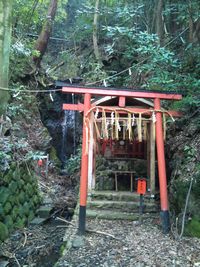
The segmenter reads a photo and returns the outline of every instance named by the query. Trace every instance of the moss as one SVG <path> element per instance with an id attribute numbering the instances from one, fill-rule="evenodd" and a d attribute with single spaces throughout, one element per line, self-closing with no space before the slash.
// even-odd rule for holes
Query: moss
<path id="1" fill-rule="evenodd" d="M 13 221 L 16 221 L 16 219 L 19 213 L 19 208 L 16 206 L 15 205 L 12 211 L 12 217 Z"/>
<path id="2" fill-rule="evenodd" d="M 185 234 L 193 237 L 196 237 L 200 238 L 200 218 L 196 218 L 194 217 L 186 226 L 185 230 Z"/>
<path id="3" fill-rule="evenodd" d="M 3 219 L 5 215 L 4 211 L 3 206 L 4 205 L 0 204 L 0 219 Z"/>
<path id="4" fill-rule="evenodd" d="M 28 203 L 26 201 L 23 206 L 24 209 L 24 213 L 27 217 L 29 215 L 29 211 L 30 207 Z"/>
<path id="5" fill-rule="evenodd" d="M 23 204 L 25 200 L 25 193 L 22 191 L 21 191 L 18 197 L 20 203 Z"/>
<path id="6" fill-rule="evenodd" d="M 30 222 L 34 219 L 35 215 L 33 211 L 30 211 L 28 218 L 28 222 Z"/>
<path id="7" fill-rule="evenodd" d="M 19 217 L 17 217 L 15 224 L 14 223 L 15 228 L 22 229 L 24 227 L 24 223 L 23 219 L 22 219 Z"/>
<path id="8" fill-rule="evenodd" d="M 11 212 L 12 207 L 10 202 L 6 202 L 6 204 L 4 206 L 4 210 L 5 214 L 9 214 L 10 210 Z"/>
<path id="9" fill-rule="evenodd" d="M 5 218 L 4 222 L 8 229 L 9 233 L 11 233 L 14 227 L 13 221 L 11 216 L 9 215 L 8 214 Z"/>
<path id="10" fill-rule="evenodd" d="M 32 185 L 30 183 L 27 185 L 27 189 L 26 193 L 28 193 L 29 197 L 33 196 L 34 191 Z"/>
<path id="11" fill-rule="evenodd" d="M 9 186 L 9 189 L 12 194 L 16 194 L 16 193 L 18 186 L 17 182 L 16 181 L 12 181 Z"/>
<path id="12" fill-rule="evenodd" d="M 60 164 L 61 164 L 59 159 L 58 159 L 56 151 L 54 147 L 52 147 L 49 154 L 51 161 L 53 161 L 56 165 L 60 166 Z"/>
<path id="13" fill-rule="evenodd" d="M 23 206 L 21 206 L 20 205 L 18 214 L 22 219 L 25 215 L 25 214 Z"/>
<path id="14" fill-rule="evenodd" d="M 4 241 L 8 236 L 9 234 L 7 226 L 1 222 L 0 223 L 0 241 Z"/>
<path id="15" fill-rule="evenodd" d="M 14 206 L 16 202 L 15 196 L 14 195 L 10 195 L 8 199 L 8 200 L 12 206 Z"/>
<path id="16" fill-rule="evenodd" d="M 9 172 L 8 174 L 7 174 L 2 177 L 2 181 L 7 185 L 12 181 L 12 174 L 11 176 Z"/>
<path id="17" fill-rule="evenodd" d="M 5 204 L 5 203 L 7 200 L 10 194 L 9 190 L 7 189 L 9 188 L 3 187 L 0 189 L 0 204 Z"/>

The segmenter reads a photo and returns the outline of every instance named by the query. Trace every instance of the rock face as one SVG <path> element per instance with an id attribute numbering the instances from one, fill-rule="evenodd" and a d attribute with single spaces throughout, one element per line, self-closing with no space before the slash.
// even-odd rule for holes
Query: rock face
<path id="1" fill-rule="evenodd" d="M 43 123 L 48 130 L 52 138 L 52 146 L 56 149 L 57 155 L 63 166 L 66 162 L 67 158 L 69 158 L 71 154 L 75 153 L 78 144 L 80 139 L 80 135 L 82 127 L 80 127 L 82 123 L 81 122 L 81 115 L 74 111 L 63 111 L 62 108 L 63 103 L 77 103 L 77 97 L 71 94 L 63 94 L 60 92 L 56 93 L 52 93 L 53 101 L 48 94 L 44 94 L 39 96 L 39 101 L 40 103 L 39 108 L 41 116 L 41 119 Z"/>
<path id="2" fill-rule="evenodd" d="M 200 162 L 199 164 L 200 156 L 200 119 L 199 121 L 200 111 L 194 116 L 190 116 L 186 117 L 187 115 L 178 121 L 170 129 L 167 144 L 167 160 L 169 173 L 167 177 L 171 176 L 170 183 L 170 196 L 171 206 L 174 211 L 176 216 L 181 215 L 184 209 L 187 196 L 191 180 L 193 180 L 192 187 L 190 195 L 187 209 L 186 218 L 194 220 L 191 224 L 199 222 L 199 226 L 196 234 L 193 233 L 192 235 L 200 236 L 200 211 L 199 207 L 200 199 Z"/>

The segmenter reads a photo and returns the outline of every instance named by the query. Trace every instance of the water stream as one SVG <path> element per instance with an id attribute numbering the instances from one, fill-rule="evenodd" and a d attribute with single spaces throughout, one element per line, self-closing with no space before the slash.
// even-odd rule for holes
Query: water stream
<path id="1" fill-rule="evenodd" d="M 77 97 L 73 94 L 68 94 L 54 93 L 54 102 L 50 102 L 48 97 L 44 96 L 43 98 L 40 98 L 40 112 L 42 121 L 47 128 L 52 138 L 51 144 L 55 149 L 57 155 L 61 162 L 61 168 L 64 169 L 67 160 L 71 155 L 75 155 L 77 146 L 80 140 L 81 131 L 82 127 L 82 121 L 81 116 L 77 111 L 62 110 L 63 103 L 73 104 L 77 103 Z"/>

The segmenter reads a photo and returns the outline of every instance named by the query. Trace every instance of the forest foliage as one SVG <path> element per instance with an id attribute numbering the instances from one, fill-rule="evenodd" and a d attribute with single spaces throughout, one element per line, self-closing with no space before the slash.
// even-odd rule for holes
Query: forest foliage
<path id="1" fill-rule="evenodd" d="M 83 77 L 83 83 L 89 83 L 99 81 L 95 85 L 102 85 L 105 78 L 108 85 L 117 86 L 139 87 L 157 90 L 177 90 L 184 91 L 189 94 L 199 91 L 200 57 L 199 48 L 200 36 L 200 20 L 199 16 L 200 5 L 199 1 L 166 1 L 162 0 L 118 1 L 98 1 L 98 10 L 94 11 L 97 1 L 91 0 L 77 1 L 58 1 L 58 7 L 47 51 L 43 60 L 42 65 L 45 71 L 64 60 L 64 66 L 51 75 L 53 79 L 64 79 L 76 77 Z M 15 81 L 20 77 L 27 76 L 27 64 L 32 65 L 32 57 L 39 53 L 34 49 L 37 37 L 40 33 L 45 21 L 49 4 L 53 1 L 45 0 L 32 1 L 18 0 L 14 2 L 13 17 L 13 39 L 11 59 L 12 63 L 17 61 L 19 69 L 16 64 L 11 64 L 11 79 Z M 94 35 L 97 35 L 97 48 L 94 47 Z M 95 56 L 95 48 L 99 53 L 99 60 Z M 116 74 L 130 67 L 131 68 L 120 75 Z M 106 79 L 114 75 L 116 76 Z"/>

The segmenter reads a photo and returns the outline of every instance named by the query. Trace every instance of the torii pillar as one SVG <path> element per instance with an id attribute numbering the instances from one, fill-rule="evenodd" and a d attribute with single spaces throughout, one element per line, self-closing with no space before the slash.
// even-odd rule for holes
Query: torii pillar
<path id="1" fill-rule="evenodd" d="M 158 164 L 159 182 L 161 205 L 161 210 L 160 214 L 162 225 L 163 231 L 166 235 L 169 232 L 170 228 L 169 208 L 168 199 L 167 185 L 166 168 L 165 156 L 164 147 L 164 141 L 163 126 L 162 119 L 161 106 L 160 99 L 155 97 L 154 102 L 154 107 L 156 114 L 156 140 L 157 152 Z"/>
<path id="2" fill-rule="evenodd" d="M 90 108 L 91 104 L 91 94 L 87 93 L 84 96 L 84 108 L 83 125 L 83 129 L 82 148 L 81 169 L 80 190 L 81 188 L 80 193 L 79 222 L 79 233 L 84 235 L 86 226 L 85 227 L 86 221 L 86 210 L 87 200 L 88 180 L 88 154 L 86 150 L 87 145 L 88 146 L 87 141 L 88 143 L 87 137 L 85 121 L 86 115 Z"/>

